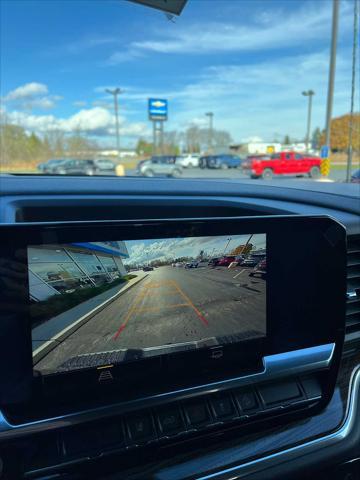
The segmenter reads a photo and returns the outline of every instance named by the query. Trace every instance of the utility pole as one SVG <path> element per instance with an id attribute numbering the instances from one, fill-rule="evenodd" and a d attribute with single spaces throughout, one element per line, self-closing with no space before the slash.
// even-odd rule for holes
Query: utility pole
<path id="1" fill-rule="evenodd" d="M 308 109 L 307 120 L 306 139 L 305 138 L 306 145 L 306 151 L 308 151 L 308 147 L 310 138 L 311 122 L 312 106 L 312 98 L 315 93 L 313 90 L 306 90 L 308 91 L 303 91 L 302 94 L 303 96 L 308 97 Z"/>
<path id="2" fill-rule="evenodd" d="M 212 112 L 208 112 L 204 114 L 209 117 L 209 126 L 208 143 L 208 147 L 209 153 L 212 153 L 213 135 L 213 121 L 214 113 Z"/>
<path id="3" fill-rule="evenodd" d="M 332 112 L 333 103 L 334 87 L 336 64 L 337 34 L 338 36 L 338 24 L 339 10 L 340 0 L 333 0 L 332 24 L 330 60 L 329 73 L 328 86 L 327 101 L 325 135 L 325 144 L 331 151 L 330 138 L 330 132 Z"/>
<path id="4" fill-rule="evenodd" d="M 112 95 L 113 95 L 114 101 L 115 120 L 116 146 L 118 152 L 118 156 L 120 156 L 120 137 L 119 126 L 118 105 L 118 95 L 124 92 L 118 87 L 112 90 L 110 89 L 106 89 L 106 92 Z"/>
<path id="5" fill-rule="evenodd" d="M 347 161 L 346 182 L 350 182 L 351 176 L 352 161 L 353 149 L 352 145 L 353 141 L 354 119 L 354 106 L 355 94 L 356 72 L 357 53 L 358 37 L 358 0 L 354 0 L 354 14 L 353 37 L 353 47 L 352 70 L 352 76 L 351 99 L 350 112 L 349 131 L 349 135 L 348 156 Z"/>

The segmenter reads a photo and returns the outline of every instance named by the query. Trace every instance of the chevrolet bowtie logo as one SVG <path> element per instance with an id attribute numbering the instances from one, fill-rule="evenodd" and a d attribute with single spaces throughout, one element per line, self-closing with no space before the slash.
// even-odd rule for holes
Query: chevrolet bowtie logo
<path id="1" fill-rule="evenodd" d="M 162 101 L 158 100 L 157 100 L 153 102 L 152 101 L 151 105 L 158 108 L 166 106 L 166 103 Z"/>

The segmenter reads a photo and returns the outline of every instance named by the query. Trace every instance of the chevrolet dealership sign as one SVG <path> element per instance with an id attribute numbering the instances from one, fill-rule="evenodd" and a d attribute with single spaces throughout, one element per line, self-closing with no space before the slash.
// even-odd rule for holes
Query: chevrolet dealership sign
<path id="1" fill-rule="evenodd" d="M 148 102 L 148 109 L 149 119 L 152 120 L 163 120 L 163 121 L 167 120 L 168 112 L 168 101 L 164 99 L 149 99 Z"/>

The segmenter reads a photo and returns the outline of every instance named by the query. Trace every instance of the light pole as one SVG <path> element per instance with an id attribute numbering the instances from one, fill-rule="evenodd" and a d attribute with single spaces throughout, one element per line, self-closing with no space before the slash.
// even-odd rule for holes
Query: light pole
<path id="1" fill-rule="evenodd" d="M 118 95 L 124 92 L 118 87 L 112 90 L 110 89 L 106 89 L 106 92 L 112 95 L 113 95 L 114 99 L 115 122 L 116 130 L 115 129 L 116 137 L 116 146 L 118 153 L 118 157 L 120 154 L 120 137 L 119 126 L 118 105 Z"/>
<path id="2" fill-rule="evenodd" d="M 208 144 L 208 149 L 210 153 L 212 150 L 213 132 L 213 121 L 214 113 L 212 112 L 208 112 L 204 114 L 209 117 L 209 125 Z"/>
<path id="3" fill-rule="evenodd" d="M 325 138 L 325 144 L 331 151 L 330 136 L 330 131 L 332 111 L 334 90 L 335 73 L 336 65 L 336 56 L 337 42 L 338 28 L 339 8 L 340 0 L 333 0 L 332 24 L 331 37 L 331 47 L 330 56 L 329 77 L 328 81 L 327 104 L 326 115 Z"/>
<path id="4" fill-rule="evenodd" d="M 249 244 L 251 239 L 253 236 L 253 234 L 251 234 L 248 239 L 245 245 L 244 250 L 246 250 L 248 245 Z M 247 253 L 246 254 L 247 256 Z"/>
<path id="5" fill-rule="evenodd" d="M 306 145 L 306 150 L 308 150 L 308 148 L 310 137 L 311 122 L 312 106 L 312 98 L 315 93 L 313 90 L 306 90 L 308 91 L 303 91 L 302 94 L 303 96 L 308 97 L 308 109 L 307 120 L 306 139 L 305 138 Z"/>
<path id="6" fill-rule="evenodd" d="M 226 246 L 224 250 L 224 256 L 231 240 L 233 239 L 231 237 L 227 239 L 227 243 Z"/>

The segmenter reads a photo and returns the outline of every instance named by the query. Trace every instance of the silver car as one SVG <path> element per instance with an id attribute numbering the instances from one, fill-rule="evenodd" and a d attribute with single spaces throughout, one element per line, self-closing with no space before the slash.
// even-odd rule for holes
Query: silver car
<path id="1" fill-rule="evenodd" d="M 176 164 L 172 157 L 164 156 L 154 156 L 149 160 L 143 161 L 138 163 L 137 170 L 137 174 L 142 176 L 151 177 L 159 176 L 176 177 L 180 177 L 182 174 L 182 167 Z"/>

